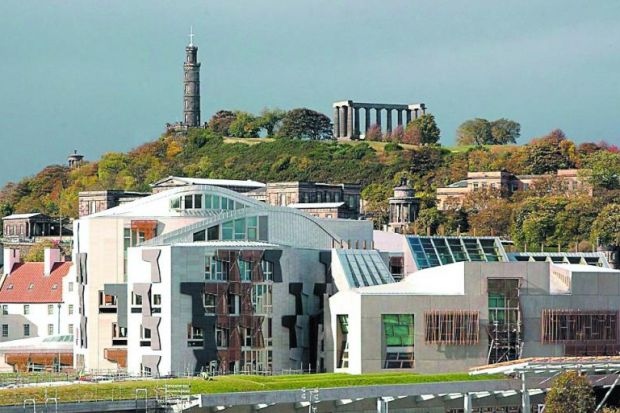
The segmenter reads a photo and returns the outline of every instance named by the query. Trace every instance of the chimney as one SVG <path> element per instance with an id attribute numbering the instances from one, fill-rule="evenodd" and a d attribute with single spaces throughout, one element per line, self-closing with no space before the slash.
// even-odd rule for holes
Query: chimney
<path id="1" fill-rule="evenodd" d="M 20 262 L 20 249 L 4 248 L 3 260 L 4 264 L 3 275 L 7 275 L 11 273 L 12 267 L 16 264 Z"/>
<path id="2" fill-rule="evenodd" d="M 44 276 L 49 276 L 55 263 L 60 262 L 60 249 L 56 248 L 45 248 L 44 253 Z"/>

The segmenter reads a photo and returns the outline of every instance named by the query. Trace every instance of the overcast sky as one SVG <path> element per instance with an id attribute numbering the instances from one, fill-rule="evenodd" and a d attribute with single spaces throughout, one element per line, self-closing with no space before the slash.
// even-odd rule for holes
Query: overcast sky
<path id="1" fill-rule="evenodd" d="M 165 123 L 182 119 L 182 66 L 189 27 L 193 25 L 201 67 L 202 115 L 204 121 L 220 108 L 258 112 L 264 107 L 308 107 L 331 115 L 331 102 L 346 99 L 387 103 L 425 102 L 441 127 L 443 144 L 453 144 L 456 127 L 465 119 L 507 117 L 522 123 L 522 143 L 558 127 L 577 142 L 605 140 L 620 145 L 620 0 L 575 1 L 567 0 L 524 1 L 304 0 L 256 0 L 182 1 L 158 0 L 58 1 L 0 0 L 0 185 L 35 173 L 47 164 L 66 163 L 66 157 L 74 148 L 93 161 L 108 151 L 125 151 L 160 136 Z"/>

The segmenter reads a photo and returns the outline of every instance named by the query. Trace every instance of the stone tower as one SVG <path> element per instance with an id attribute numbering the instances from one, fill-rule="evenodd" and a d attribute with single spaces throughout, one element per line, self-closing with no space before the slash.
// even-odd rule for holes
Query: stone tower
<path id="1" fill-rule="evenodd" d="M 200 64 L 197 60 L 197 52 L 198 48 L 193 44 L 193 32 L 190 32 L 190 42 L 186 48 L 186 59 L 184 65 L 184 124 L 188 127 L 198 127 L 200 124 L 200 85 L 199 76 Z"/>
<path id="2" fill-rule="evenodd" d="M 389 199 L 390 214 L 389 219 L 388 230 L 392 232 L 401 233 L 406 233 L 409 224 L 416 221 L 420 205 L 420 199 L 415 197 L 415 192 L 410 186 L 406 178 L 402 178 L 399 186 L 394 188 L 394 196 Z"/>

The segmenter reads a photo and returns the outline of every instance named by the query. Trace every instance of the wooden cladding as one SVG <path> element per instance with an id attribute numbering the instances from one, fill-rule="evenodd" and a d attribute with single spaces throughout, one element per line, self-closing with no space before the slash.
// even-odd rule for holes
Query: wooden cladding
<path id="1" fill-rule="evenodd" d="M 425 343 L 430 344 L 471 345 L 479 342 L 479 311 L 451 310 L 453 311 L 431 311 L 425 312 Z"/>
<path id="2" fill-rule="evenodd" d="M 566 310 L 546 309 L 542 311 L 542 336 L 541 341 L 544 343 L 564 343 L 577 342 L 582 343 L 587 341 L 606 342 L 617 342 L 617 327 L 618 313 L 615 311 Z"/>

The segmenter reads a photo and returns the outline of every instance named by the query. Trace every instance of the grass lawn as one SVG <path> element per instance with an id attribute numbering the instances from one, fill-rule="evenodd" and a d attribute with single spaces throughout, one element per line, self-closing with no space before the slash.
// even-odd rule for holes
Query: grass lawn
<path id="1" fill-rule="evenodd" d="M 226 137 L 223 142 L 232 144 L 235 143 L 241 143 L 249 145 L 253 145 L 265 142 L 271 142 L 275 140 L 275 138 L 242 138 Z M 345 144 L 358 145 L 362 143 L 367 143 L 371 147 L 378 153 L 383 153 L 385 145 L 389 142 L 379 142 L 359 140 L 354 140 L 350 141 L 334 141 L 340 144 Z M 399 143 L 402 148 L 407 150 L 411 150 L 417 147 L 416 145 L 407 144 Z M 327 142 L 335 142 L 333 141 L 324 141 Z"/>
<path id="2" fill-rule="evenodd" d="M 254 391 L 287 390 L 306 388 L 322 388 L 393 384 L 404 384 L 434 382 L 465 381 L 497 379 L 505 376 L 470 376 L 466 373 L 456 373 L 425 375 L 402 373 L 383 373 L 355 375 L 327 373 L 325 374 L 270 376 L 235 375 L 217 377 L 209 381 L 198 378 L 188 378 L 129 381 L 106 383 L 85 383 L 64 385 L 52 384 L 46 387 L 26 387 L 0 390 L 0 405 L 21 405 L 25 399 L 32 398 L 37 399 L 37 404 L 44 403 L 46 397 L 57 397 L 62 402 L 131 399 L 136 398 L 136 389 L 147 389 L 148 398 L 164 397 L 164 384 L 190 384 L 192 394 Z"/>

